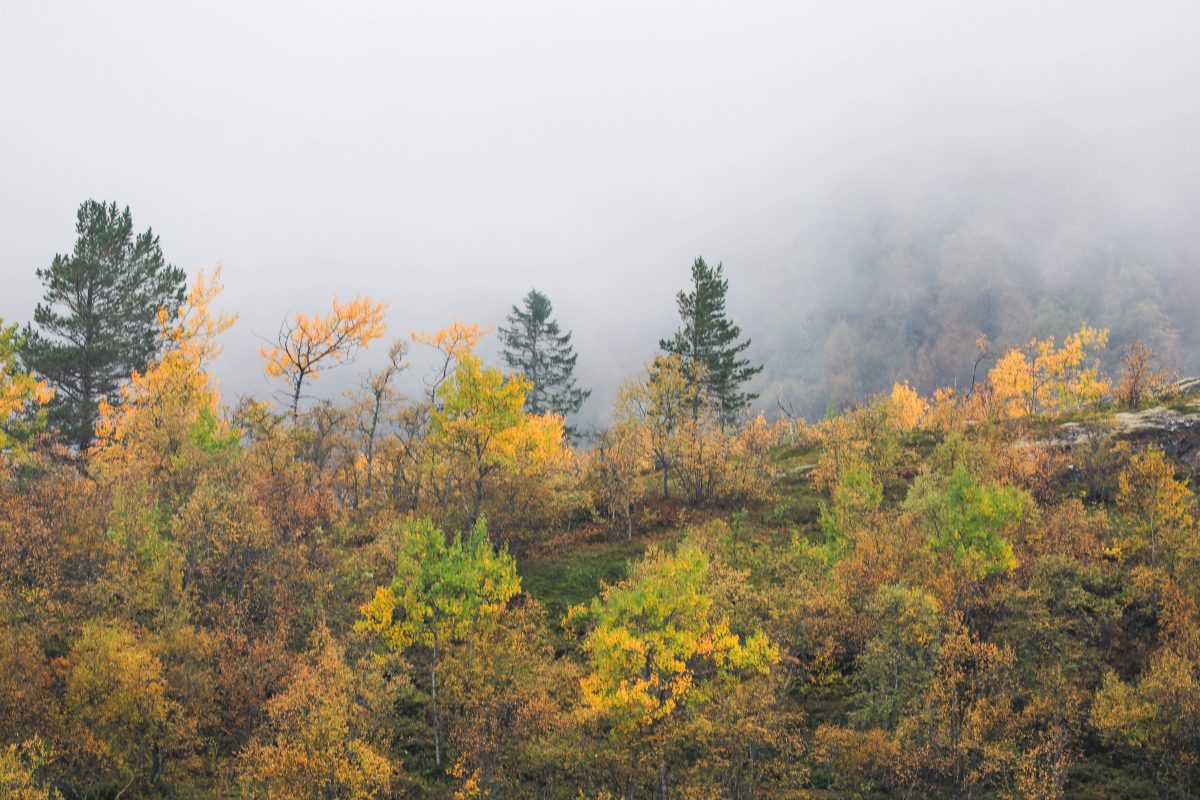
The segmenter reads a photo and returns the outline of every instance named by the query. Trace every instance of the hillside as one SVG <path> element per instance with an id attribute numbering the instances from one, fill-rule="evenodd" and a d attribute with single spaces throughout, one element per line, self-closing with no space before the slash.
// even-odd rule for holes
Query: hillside
<path id="1" fill-rule="evenodd" d="M 446 365 L 427 395 L 410 401 L 388 392 L 391 372 L 371 373 L 346 404 L 305 404 L 297 387 L 287 408 L 251 399 L 225 407 L 207 366 L 226 317 L 210 306 L 220 285 L 200 280 L 177 317 L 162 316 L 164 351 L 122 387 L 121 404 L 103 403 L 87 448 L 67 447 L 43 411 L 49 392 L 10 357 L 0 397 L 11 397 L 0 452 L 0 789 L 18 798 L 657 798 L 1105 798 L 1191 796 L 1200 774 L 1200 517 L 1195 490 L 1200 449 L 1200 380 L 1173 382 L 1131 360 L 1114 381 L 1096 363 L 1107 334 L 1098 328 L 997 353 L 972 389 L 921 395 L 908 384 L 817 421 L 734 417 L 676 353 L 662 356 L 626 384 L 611 427 L 590 446 L 571 445 L 561 416 L 526 409 L 530 380 L 485 364 L 474 352 L 483 331 L 467 324 L 412 337 Z M 268 375 L 293 375 L 287 339 L 265 354 Z M 373 319 L 379 307 L 358 300 L 333 311 Z"/>
<path id="2" fill-rule="evenodd" d="M 558 552 L 523 559 L 519 565 L 526 589 L 555 615 L 598 594 L 602 585 L 624 580 L 628 567 L 650 547 L 672 546 L 698 529 L 715 529 L 728 540 L 722 544 L 732 567 L 748 570 L 756 590 L 767 594 L 783 582 L 777 562 L 794 556 L 797 541 L 822 542 L 821 510 L 829 498 L 814 484 L 813 469 L 829 451 L 817 440 L 801 446 L 781 446 L 772 451 L 772 486 L 768 498 L 738 511 L 672 509 L 675 517 L 667 528 L 654 527 L 625 542 L 595 530 Z M 1012 423 L 988 434 L 989 439 L 1045 454 L 1055 466 L 1037 478 L 1039 505 L 1062 514 L 1083 493 L 1082 516 L 1099 539 L 1085 544 L 1097 550 L 1118 534 L 1101 521 L 1119 493 L 1117 463 L 1149 449 L 1166 453 L 1179 479 L 1194 487 L 1200 474 L 1200 378 L 1180 380 L 1170 391 L 1170 402 L 1132 410 L 1100 409 L 1088 413 L 1085 419 L 1046 424 Z M 871 771 L 887 772 L 869 750 L 879 742 L 855 743 L 869 752 L 840 752 L 847 742 L 831 733 L 863 713 L 851 642 L 837 641 L 840 633 L 826 630 L 823 646 L 838 656 L 823 666 L 824 674 L 789 678 L 781 702 L 817 741 L 809 797 L 892 796 L 886 781 Z M 1144 648 L 1161 634 L 1121 590 L 1128 563 L 1107 553 L 1093 553 L 1098 585 L 1075 587 L 1084 597 L 1040 596 L 1039 626 L 1077 633 L 1080 640 L 1058 643 L 1054 646 L 1090 649 L 1091 670 L 1119 666 L 1126 675 L 1139 672 L 1131 663 L 1120 663 L 1112 641 L 1098 638 L 1099 631 L 1078 627 L 1082 601 L 1104 607 L 1114 628 L 1140 623 L 1141 628 L 1120 630 L 1125 648 Z M 1078 730 L 1086 731 L 1073 745 L 1069 767 L 1052 780 L 1061 784 L 1055 795 L 1068 798 L 1154 797 L 1155 785 L 1138 753 L 1107 747 L 1083 720 L 1087 709 L 1076 709 Z M 916 478 L 930 470 L 946 438 L 915 432 L 904 438 L 899 480 L 886 487 L 879 513 L 900 512 Z M 1036 573 L 1044 560 L 1060 571 L 1073 553 L 1028 542 L 1027 564 L 1018 552 L 1017 580 L 1004 591 L 1026 596 L 1050 576 Z M 1017 668 L 1032 669 L 1038 656 L 1019 640 L 1010 640 Z M 1010 619 L 986 625 L 1013 624 L 1012 615 L 1029 611 L 983 605 L 972 608 L 976 615 L 1001 612 Z M 1192 742 L 1177 742 L 1183 760 Z M 799 657 L 792 666 L 800 672 L 810 668 Z M 1096 477 L 1097 460 L 1108 462 Z M 819 732 L 838 742 L 825 745 Z M 1021 796 L 1050 796 L 1031 791 Z"/>

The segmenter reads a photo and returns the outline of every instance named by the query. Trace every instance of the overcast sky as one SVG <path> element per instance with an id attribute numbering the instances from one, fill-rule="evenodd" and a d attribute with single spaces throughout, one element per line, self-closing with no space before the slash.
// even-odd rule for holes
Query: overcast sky
<path id="1" fill-rule="evenodd" d="M 193 271 L 224 263 L 225 306 L 241 314 L 220 367 L 226 391 L 265 394 L 255 336 L 272 334 L 283 315 L 362 293 L 388 302 L 391 333 L 439 327 L 455 317 L 494 325 L 532 285 L 549 294 L 562 324 L 576 331 L 581 370 L 606 392 L 674 328 L 673 298 L 696 254 L 725 264 L 732 282 L 730 308 L 749 334 L 818 296 L 824 276 L 808 241 L 831 201 L 856 190 L 877 191 L 902 204 L 911 193 L 938 194 L 939 182 L 964 162 L 1070 162 L 1091 175 L 1088 188 L 1153 214 L 1169 214 L 1200 179 L 1200 4 L 1190 2 L 570 3 L 556 2 L 291 2 L 125 3 L 5 2 L 0 15 L 0 318 L 24 322 L 41 293 L 33 271 L 72 246 L 75 209 L 87 197 L 130 205 L 137 228 L 154 227 L 169 261 Z"/>

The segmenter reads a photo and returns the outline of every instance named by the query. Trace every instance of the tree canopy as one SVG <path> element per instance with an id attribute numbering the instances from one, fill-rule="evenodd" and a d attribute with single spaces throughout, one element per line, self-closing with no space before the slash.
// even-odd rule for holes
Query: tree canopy
<path id="1" fill-rule="evenodd" d="M 663 351 L 680 356 L 691 371 L 694 379 L 717 406 L 723 420 L 729 423 L 758 396 L 742 390 L 743 385 L 762 370 L 762 365 L 755 366 L 742 355 L 750 346 L 750 339 L 741 339 L 741 329 L 727 317 L 725 308 L 728 283 L 721 263 L 712 268 L 701 258 L 697 258 L 691 268 L 690 289 L 678 292 L 677 303 L 681 325 L 672 338 L 662 340 L 659 345 Z"/>
<path id="2" fill-rule="evenodd" d="M 157 236 L 150 229 L 135 235 L 130 208 L 88 200 L 78 208 L 75 230 L 78 237 L 71 253 L 56 255 L 49 267 L 36 270 L 46 292 L 34 312 L 34 322 L 23 348 L 24 361 L 56 390 L 49 414 L 66 438 L 81 449 L 91 444 L 100 401 L 115 402 L 120 387 L 134 370 L 141 370 L 160 350 L 157 322 L 160 309 L 172 315 L 184 299 L 185 273 L 165 261 Z"/>

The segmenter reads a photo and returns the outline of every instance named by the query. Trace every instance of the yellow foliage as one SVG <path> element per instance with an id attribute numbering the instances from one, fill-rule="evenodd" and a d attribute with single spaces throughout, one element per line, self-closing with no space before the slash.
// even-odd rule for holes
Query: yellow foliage
<path id="1" fill-rule="evenodd" d="M 23 342 L 16 325 L 5 327 L 0 319 L 0 449 L 8 447 L 14 439 L 20 440 L 28 427 L 17 420 L 22 417 L 36 417 L 41 409 L 52 399 L 54 392 L 45 381 L 22 369 L 17 356 Z M 14 435 L 10 426 L 19 430 Z"/>
<path id="2" fill-rule="evenodd" d="M 506 375 L 494 368 L 486 367 L 472 349 L 481 334 L 479 326 L 455 323 L 450 328 L 418 338 L 442 350 L 449 360 L 433 394 L 429 418 L 427 467 L 437 485 L 452 485 L 472 521 L 479 517 L 486 489 L 495 473 L 524 477 L 543 476 L 563 467 L 570 454 L 564 446 L 563 418 L 553 414 L 528 414 L 523 407 L 531 383 L 521 375 Z"/>
<path id="3" fill-rule="evenodd" d="M 1078 331 L 1066 337 L 1061 346 L 1056 346 L 1053 337 L 1043 340 L 1034 339 L 1023 348 L 1011 348 L 1004 353 L 989 373 L 988 380 L 993 406 L 1002 418 L 1014 418 L 1039 413 L 1062 414 L 1099 401 L 1112 386 L 1100 373 L 1100 366 L 1095 354 L 1107 346 L 1108 330 L 1095 328 L 1083 324 Z"/>
<path id="4" fill-rule="evenodd" d="M 912 430 L 921 425 L 929 413 L 930 405 L 916 390 L 910 387 L 907 380 L 902 383 L 895 383 L 892 389 L 890 397 L 898 423 L 903 430 Z"/>
<path id="5" fill-rule="evenodd" d="M 1002 418 L 1016 418 L 1034 413 L 1036 409 L 1034 387 L 1034 378 L 1031 365 L 1023 352 L 1016 348 L 1009 348 L 989 373 L 988 378 L 993 404 Z"/>
<path id="6" fill-rule="evenodd" d="M 37 778 L 37 773 L 50 762 L 53 754 L 43 741 L 36 736 L 32 739 L 24 742 L 19 746 L 13 743 L 6 748 L 0 746 L 0 796 L 8 800 L 61 800 L 61 795 L 57 790 L 44 786 Z"/>
<path id="7" fill-rule="evenodd" d="M 702 703 L 744 674 L 767 674 L 780 655 L 760 631 L 743 640 L 731 631 L 728 618 L 718 615 L 708 591 L 710 568 L 708 556 L 695 545 L 684 544 L 674 555 L 652 548 L 624 582 L 607 588 L 591 605 L 572 608 L 567 620 L 594 620 L 595 624 L 584 643 L 592 669 L 581 681 L 584 703 L 590 714 L 611 718 L 619 728 L 629 731 L 650 729 L 693 703 Z"/>
<path id="8" fill-rule="evenodd" d="M 1193 526 L 1195 499 L 1187 484 L 1176 479 L 1174 468 L 1158 448 L 1151 447 L 1131 457 L 1129 466 L 1118 476 L 1119 489 L 1116 504 L 1130 522 L 1130 535 L 1116 542 L 1116 552 L 1135 551 L 1149 546 L 1151 563 L 1157 565 L 1160 555 L 1167 555 L 1172 563 L 1180 548 L 1193 544 L 1189 532 Z"/>
<path id="9" fill-rule="evenodd" d="M 365 711 L 354 695 L 354 673 L 344 661 L 342 649 L 323 628 L 318 630 L 312 647 L 290 677 L 286 688 L 267 703 L 267 719 L 257 739 L 249 744 L 241 754 L 240 786 L 246 795 L 281 800 L 307 800 L 314 797 L 335 797 L 347 800 L 372 800 L 390 793 L 394 766 L 361 734 L 361 718 Z"/>
<path id="10" fill-rule="evenodd" d="M 175 442 L 183 437 L 202 416 L 209 416 L 217 427 L 214 436 L 228 433 L 227 424 L 216 419 L 220 399 L 215 378 L 209 371 L 212 361 L 222 352 L 217 338 L 235 322 L 237 316 L 213 310 L 212 304 L 222 289 L 219 266 L 208 280 L 201 271 L 174 318 L 161 309 L 159 316 L 160 335 L 165 347 L 163 355 L 140 373 L 134 372 L 129 383 L 122 387 L 120 404 L 100 403 L 96 432 L 98 460 L 111 460 L 127 450 L 115 446 L 126 445 L 144 453 L 155 448 L 163 450 L 163 436 Z"/>

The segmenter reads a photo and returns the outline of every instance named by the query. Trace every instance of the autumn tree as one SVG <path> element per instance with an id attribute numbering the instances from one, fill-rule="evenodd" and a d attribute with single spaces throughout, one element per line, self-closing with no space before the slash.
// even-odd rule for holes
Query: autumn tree
<path id="1" fill-rule="evenodd" d="M 391 651 L 402 652 L 417 647 L 427 656 L 430 693 L 430 712 L 433 726 L 435 763 L 440 771 L 443 764 L 442 721 L 439 687 L 444 651 L 469 638 L 482 626 L 494 622 L 511 598 L 520 592 L 520 582 L 513 560 L 506 550 L 495 551 L 488 537 L 485 520 L 481 518 L 467 538 L 457 534 L 448 542 L 443 532 L 427 520 L 407 524 L 398 532 L 396 574 L 390 586 L 378 588 L 372 601 L 363 606 L 358 628 L 373 634 Z"/>
<path id="2" fill-rule="evenodd" d="M 672 338 L 659 341 L 663 351 L 680 357 L 689 377 L 713 404 L 724 423 L 731 423 L 758 395 L 742 391 L 742 386 L 762 370 L 762 366 L 754 366 L 742 355 L 751 343 L 749 339 L 740 340 L 742 330 L 728 319 L 725 308 L 728 281 L 723 272 L 723 264 L 712 268 L 700 257 L 692 264 L 690 291 L 680 291 L 677 296 L 677 304 L 682 324 Z"/>
<path id="3" fill-rule="evenodd" d="M 391 763 L 373 746 L 364 722 L 369 714 L 356 694 L 355 675 L 344 659 L 343 649 L 322 626 L 318 628 L 306 653 L 287 679 L 286 688 L 266 703 L 266 721 L 256 738 L 240 752 L 239 782 L 245 796 L 293 800 L 330 797 L 359 800 L 389 797 L 394 769 Z"/>
<path id="4" fill-rule="evenodd" d="M 264 370 L 267 376 L 281 379 L 285 383 L 293 420 L 297 418 L 305 382 L 317 378 L 323 370 L 351 360 L 368 344 L 383 335 L 385 303 L 374 303 L 367 298 L 361 297 L 342 304 L 335 298 L 328 314 L 307 316 L 299 313 L 282 324 L 274 344 L 261 346 L 260 354 L 265 361 Z"/>
<path id="5" fill-rule="evenodd" d="M 631 379 L 623 385 L 614 414 L 616 429 L 622 430 L 628 445 L 635 437 L 643 443 L 654 469 L 660 471 L 663 497 L 668 499 L 672 474 L 686 502 L 696 505 L 717 501 L 742 501 L 761 498 L 767 474 L 766 456 L 777 437 L 762 415 L 740 427 L 722 424 L 718 409 L 690 378 L 681 357 L 659 356 L 640 379 Z"/>
<path id="6" fill-rule="evenodd" d="M 563 332 L 557 321 L 551 318 L 552 305 L 548 297 L 533 288 L 523 299 L 521 308 L 514 305 L 507 319 L 507 326 L 499 329 L 504 361 L 511 370 L 529 380 L 531 385 L 526 397 L 525 408 L 533 414 L 553 413 L 565 417 L 578 412 L 591 390 L 577 388 L 574 374 L 577 358 L 571 343 L 571 331 Z"/>
<path id="7" fill-rule="evenodd" d="M 525 420 L 524 399 L 528 384 L 520 375 L 507 378 L 498 370 L 484 367 L 478 356 L 466 352 L 459 357 L 453 376 L 439 387 L 438 398 L 441 406 L 433 413 L 430 432 L 431 441 L 458 459 L 464 470 L 459 477 L 472 521 L 479 517 L 486 482 L 490 475 L 509 463 L 513 448 L 519 445 Z"/>
<path id="8" fill-rule="evenodd" d="M 964 797 L 991 789 L 1004 788 L 1012 768 L 1011 758 L 1017 749 L 1017 716 L 1014 709 L 1015 693 L 1013 669 L 1015 654 L 1011 649 L 982 640 L 955 615 L 939 645 L 929 686 L 920 696 L 918 710 L 899 724 L 897 735 L 901 757 L 898 762 L 903 781 L 929 797 Z"/>
<path id="9" fill-rule="evenodd" d="M 1134 758 L 1136 767 L 1150 776 L 1159 797 L 1188 797 L 1193 795 L 1200 772 L 1200 651 L 1200 632 L 1194 599 L 1186 596 L 1179 585 L 1169 580 L 1155 582 L 1159 618 L 1158 645 L 1150 654 L 1146 664 L 1132 680 L 1125 681 L 1110 669 L 1095 695 L 1089 720 L 1104 742 L 1123 754 Z"/>
<path id="10" fill-rule="evenodd" d="M 27 441 L 31 434 L 44 426 L 46 414 L 43 407 L 52 400 L 54 392 L 47 383 L 23 368 L 18 357 L 25 340 L 15 325 L 5 327 L 0 319 L 0 452 Z"/>
<path id="11" fill-rule="evenodd" d="M 506 376 L 498 369 L 486 367 L 471 350 L 477 338 L 454 345 L 432 393 L 427 436 L 428 454 L 441 478 L 456 486 L 471 524 L 479 518 L 485 493 L 491 479 L 497 472 L 533 468 L 553 461 L 562 453 L 563 431 L 561 416 L 528 414 L 524 409 L 529 382 L 521 375 Z M 451 501 L 451 493 L 442 489 L 444 505 Z"/>
<path id="12" fill-rule="evenodd" d="M 941 636 L 940 603 L 926 591 L 892 584 L 880 588 L 869 603 L 868 612 L 876 625 L 876 632 L 856 659 L 854 679 L 861 708 L 856 710 L 855 720 L 866 727 L 877 726 L 891 732 L 912 710 L 912 706 L 926 691 L 932 679 L 934 664 Z"/>
<path id="13" fill-rule="evenodd" d="M 172 315 L 182 302 L 185 290 L 185 272 L 165 262 L 157 236 L 149 229 L 135 236 L 130 209 L 88 200 L 77 211 L 75 249 L 69 254 L 57 254 L 48 268 L 36 270 L 46 292 L 34 312 L 34 323 L 23 349 L 23 360 L 56 390 L 50 418 L 71 443 L 84 450 L 91 444 L 100 401 L 115 402 L 120 385 L 157 355 L 162 344 L 156 322 L 160 308 Z"/>
<path id="14" fill-rule="evenodd" d="M 207 429 L 207 435 L 229 437 L 228 427 L 218 419 L 220 397 L 210 367 L 223 350 L 218 338 L 233 325 L 237 316 L 215 309 L 213 303 L 223 288 L 219 266 L 210 277 L 201 272 L 196 278 L 183 303 L 173 312 L 161 309 L 157 319 L 161 356 L 149 363 L 144 371 L 135 371 L 122 389 L 116 403 L 100 402 L 95 434 L 100 443 L 97 459 L 102 462 L 122 459 L 127 463 L 166 464 L 181 444 L 193 433 L 200 434 L 197 425 Z"/>
<path id="15" fill-rule="evenodd" d="M 684 364 L 681 356 L 658 356 L 640 378 L 628 380 L 622 387 L 614 415 L 618 423 L 630 422 L 643 426 L 647 432 L 655 469 L 660 471 L 663 498 L 669 497 L 669 477 L 680 456 L 678 432 L 684 421 L 703 401 L 684 371 Z"/>
<path id="16" fill-rule="evenodd" d="M 898 424 L 905 430 L 912 430 L 921 425 L 928 418 L 931 408 L 929 402 L 920 396 L 916 390 L 909 386 L 908 381 L 901 383 L 895 383 L 890 394 L 890 398 Z"/>
<path id="17" fill-rule="evenodd" d="M 1117 506 L 1129 523 L 1130 533 L 1120 545 L 1122 549 L 1135 551 L 1148 546 L 1151 565 L 1158 566 L 1160 555 L 1168 555 L 1172 564 L 1181 544 L 1186 544 L 1194 522 L 1195 497 L 1186 484 L 1175 477 L 1175 469 L 1161 450 L 1152 446 L 1134 455 L 1127 468 L 1119 474 Z M 1170 547 L 1164 548 L 1163 538 Z"/>
<path id="18" fill-rule="evenodd" d="M 828 417 L 816 426 L 816 434 L 821 444 L 820 452 L 811 476 L 815 487 L 832 491 L 850 469 L 860 468 L 870 473 L 871 479 L 881 487 L 894 484 L 908 452 L 903 437 L 905 430 L 894 402 L 887 398 L 877 398 L 864 406 Z"/>
<path id="19" fill-rule="evenodd" d="M 588 755 L 573 713 L 581 667 L 574 659 L 561 657 L 561 640 L 543 608 L 535 599 L 523 593 L 514 597 L 495 621 L 478 626 L 467 645 L 446 650 L 439 685 L 445 742 L 452 743 L 453 762 L 447 769 L 462 796 L 548 796 L 578 774 L 570 762 Z"/>
<path id="20" fill-rule="evenodd" d="M 14 744 L 4 747 L 0 746 L 0 795 L 11 800 L 61 800 L 62 796 L 56 789 L 52 788 L 42 775 L 53 754 L 42 739 L 35 737 L 18 745 Z"/>
<path id="21" fill-rule="evenodd" d="M 1078 331 L 1067 336 L 1059 347 L 1053 337 L 1043 340 L 1034 339 L 1023 348 L 1009 348 L 999 359 L 987 376 L 992 402 L 1002 417 L 1012 418 L 1041 413 L 1057 414 L 1072 411 L 1100 400 L 1110 388 L 1110 382 L 1101 374 L 1098 353 L 1107 346 L 1109 330 L 1083 324 Z"/>
<path id="22" fill-rule="evenodd" d="M 1128 345 L 1120 367 L 1115 393 L 1118 402 L 1127 407 L 1135 410 L 1139 408 L 1145 399 L 1150 398 L 1161 392 L 1170 379 L 1168 373 L 1155 367 L 1156 355 L 1151 347 L 1141 340 L 1134 340 Z"/>
<path id="23" fill-rule="evenodd" d="M 633 509 L 639 495 L 639 480 L 644 472 L 651 467 L 650 452 L 645 429 L 629 420 L 624 420 L 598 435 L 591 459 L 592 472 L 598 485 L 598 495 L 612 524 L 623 528 L 626 539 L 631 539 L 633 534 Z"/>
<path id="24" fill-rule="evenodd" d="M 361 393 L 355 405 L 356 428 L 362 442 L 361 448 L 365 465 L 365 484 L 362 494 L 369 500 L 373 494 L 376 471 L 376 457 L 379 444 L 382 438 L 382 428 L 397 411 L 401 398 L 393 384 L 398 375 L 408 366 L 402 362 L 407 352 L 407 343 L 397 339 L 389 348 L 387 361 L 382 368 L 370 373 L 363 379 Z"/>
<path id="25" fill-rule="evenodd" d="M 728 618 L 717 609 L 708 591 L 710 564 L 708 556 L 695 544 L 683 544 L 674 554 L 651 548 L 623 582 L 607 588 L 588 605 L 572 608 L 568 620 L 587 627 L 584 644 L 590 670 L 581 683 L 586 711 L 609 721 L 616 734 L 647 742 L 656 752 L 656 794 L 664 800 L 669 796 L 668 747 L 672 723 L 699 711 L 714 695 L 728 690 L 746 676 L 767 673 L 779 654 L 760 630 L 744 638 L 731 630 Z"/>
<path id="26" fill-rule="evenodd" d="M 91 622 L 71 650 L 66 666 L 63 704 L 67 722 L 65 756 L 66 777 L 62 782 L 75 796 L 121 796 L 140 786 L 143 793 L 155 790 L 171 757 L 179 755 L 189 738 L 189 716 L 170 696 L 163 664 L 143 637 L 123 626 Z"/>

